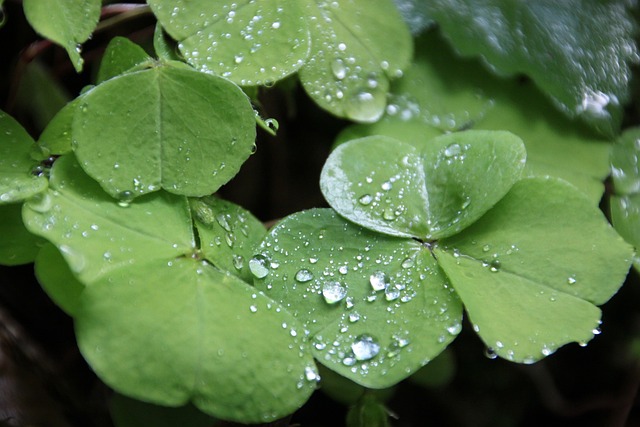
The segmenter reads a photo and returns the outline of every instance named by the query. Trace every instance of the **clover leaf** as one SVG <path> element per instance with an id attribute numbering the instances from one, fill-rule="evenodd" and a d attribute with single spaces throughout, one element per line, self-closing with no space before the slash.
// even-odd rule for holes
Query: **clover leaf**
<path id="1" fill-rule="evenodd" d="M 422 152 L 411 145 L 385 137 L 367 137 L 344 143 L 329 156 L 321 177 L 321 187 L 330 205 L 337 210 L 314 210 L 291 215 L 271 230 L 250 262 L 256 286 L 285 306 L 307 326 L 314 341 L 314 355 L 320 363 L 360 384 L 374 388 L 387 387 L 404 378 L 441 352 L 460 331 L 463 306 L 477 333 L 494 354 L 516 362 L 531 363 L 552 353 L 559 347 L 570 342 L 585 344 L 599 331 L 600 306 L 616 292 L 626 276 L 632 252 L 593 204 L 570 184 L 554 178 L 519 178 L 525 153 L 521 141 L 507 132 L 467 131 L 438 137 L 423 144 Z M 358 158 L 360 162 L 346 162 L 346 158 Z M 384 217 L 389 207 L 394 216 Z"/>
<path id="2" fill-rule="evenodd" d="M 253 110 L 247 97 L 238 87 L 225 79 L 191 70 L 174 67 L 168 64 L 159 64 L 153 68 L 125 74 L 108 80 L 84 94 L 76 111 L 73 126 L 74 151 L 85 171 L 100 183 L 109 194 L 120 199 L 128 199 L 163 188 L 173 193 L 194 196 L 201 196 L 213 193 L 237 173 L 241 165 L 252 152 L 255 136 L 255 123 Z"/>
<path id="3" fill-rule="evenodd" d="M 143 48 L 124 37 L 114 37 L 107 46 L 98 71 L 97 80 L 98 84 L 104 81 L 122 74 L 136 66 L 151 60 Z"/>
<path id="4" fill-rule="evenodd" d="M 438 0 L 428 3 L 429 14 L 441 27 L 458 51 L 465 55 L 480 56 L 500 74 L 526 73 L 555 101 L 561 111 L 570 117 L 581 117 L 608 137 L 616 134 L 621 122 L 623 105 L 629 98 L 629 84 L 631 77 L 631 64 L 638 61 L 638 51 L 634 41 L 635 24 L 627 10 L 630 6 L 624 1 L 612 1 L 604 3 L 595 0 L 558 2 L 550 0 L 531 2 L 518 2 L 461 0 L 449 1 Z"/>
<path id="5" fill-rule="evenodd" d="M 461 327 L 462 307 L 428 249 L 415 240 L 375 233 L 345 220 L 330 209 L 314 209 L 289 216 L 272 229 L 256 251 L 257 255 L 250 260 L 255 286 L 269 296 L 282 304 L 309 329 L 312 338 L 314 355 L 319 362 L 355 382 L 370 388 L 385 388 L 395 384 L 434 358 L 455 338 Z"/>
<path id="6" fill-rule="evenodd" d="M 226 419 L 244 422 L 261 422 L 275 419 L 296 410 L 311 394 L 319 378 L 311 356 L 304 327 L 278 304 L 236 277 L 219 269 L 200 255 L 187 198 L 161 191 L 143 196 L 128 204 L 116 201 L 103 192 L 98 184 L 84 173 L 73 156 L 67 155 L 56 160 L 50 174 L 50 190 L 24 204 L 23 217 L 27 229 L 53 243 L 68 265 L 69 270 L 39 261 L 37 268 L 41 276 L 46 274 L 45 289 L 74 317 L 79 347 L 87 361 L 104 381 L 119 392 L 161 405 L 178 406 L 190 402 L 206 413 Z M 265 352 L 278 350 L 278 360 L 264 358 Z"/>
<path id="7" fill-rule="evenodd" d="M 87 0 L 83 1 L 69 0 L 62 0 L 54 2 L 44 2 L 36 0 L 25 0 L 23 4 L 25 15 L 32 27 L 41 35 L 61 45 L 67 52 L 77 72 L 82 71 L 83 60 L 80 54 L 80 44 L 86 41 L 92 34 L 99 20 L 101 4 L 101 0 Z"/>
<path id="8" fill-rule="evenodd" d="M 46 189 L 48 180 L 33 168 L 38 164 L 30 156 L 34 141 L 21 125 L 15 119 L 0 110 L 0 205 L 19 202 Z"/>
<path id="9" fill-rule="evenodd" d="M 631 128 L 622 135 L 614 146 L 611 153 L 611 170 L 615 193 L 610 200 L 611 219 L 614 226 L 627 242 L 631 243 L 636 249 L 640 247 L 640 174 L 638 164 L 638 158 L 640 154 L 640 128 Z M 634 265 L 636 269 L 640 269 L 640 259 L 637 254 L 634 258 Z"/>
<path id="10" fill-rule="evenodd" d="M 409 63 L 412 53 L 412 40 L 408 29 L 402 20 L 393 2 L 389 0 L 370 2 L 365 8 L 355 2 L 345 1 L 321 2 L 308 0 L 306 4 L 311 36 L 311 51 L 309 59 L 299 73 L 301 82 L 305 90 L 318 105 L 338 116 L 361 122 L 376 122 L 383 113 L 386 103 L 389 81 L 402 75 L 402 71 Z"/>
<path id="11" fill-rule="evenodd" d="M 309 51 L 309 41 L 307 21 L 304 16 L 304 5 L 298 1 L 273 0 L 267 3 L 253 0 L 241 2 L 223 1 L 211 2 L 207 0 L 189 1 L 148 0 L 148 2 L 165 31 L 178 42 L 179 49 L 186 61 L 198 69 L 228 78 L 238 84 L 247 86 L 273 83 L 298 70 L 304 63 Z"/>
<path id="12" fill-rule="evenodd" d="M 502 198 L 519 177 L 525 162 L 525 149 L 519 138 L 507 132 L 476 131 L 455 133 L 435 138 L 420 148 L 386 137 L 367 137 L 340 145 L 326 162 L 321 175 L 321 189 L 325 197 L 336 211 L 348 219 L 368 228 L 393 235 L 430 240 L 454 234 L 476 220 Z M 360 162 L 352 162 L 352 158 L 360 158 Z"/>

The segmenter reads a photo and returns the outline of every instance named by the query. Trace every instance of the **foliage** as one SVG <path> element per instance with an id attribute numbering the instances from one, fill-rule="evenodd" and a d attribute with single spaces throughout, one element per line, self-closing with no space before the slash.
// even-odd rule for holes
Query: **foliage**
<path id="1" fill-rule="evenodd" d="M 492 357 L 531 365 L 573 341 L 583 346 L 600 333 L 601 307 L 621 288 L 639 245 L 638 129 L 621 130 L 624 107 L 631 99 L 632 65 L 639 59 L 634 37 L 635 23 L 627 2 L 524 2 L 307 0 L 294 2 L 149 0 L 147 5 L 60 1 L 50 10 L 39 1 L 22 1 L 26 21 L 43 38 L 64 47 L 75 70 L 93 69 L 64 106 L 59 105 L 64 92 L 38 67 L 31 78 L 55 96 L 43 107 L 27 104 L 45 125 L 41 129 L 0 111 L 0 263 L 9 266 L 33 263 L 38 282 L 53 301 L 73 319 L 79 350 L 97 376 L 117 393 L 111 405 L 114 424 L 209 425 L 219 419 L 243 423 L 268 423 L 291 415 L 303 406 L 319 385 L 326 384 L 327 394 L 350 405 L 347 426 L 392 425 L 385 400 L 407 377 L 428 388 L 450 383 L 455 368 L 450 349 L 467 319 Z M 319 188 L 326 203 L 288 215 L 267 230 L 260 216 L 225 198 L 257 149 L 256 138 L 288 132 L 274 119 L 261 117 L 276 100 L 291 107 L 303 97 L 334 130 L 333 148 L 319 174 Z M 152 30 L 138 43 L 122 36 L 108 36 L 98 67 L 81 55 L 80 43 L 141 14 L 152 21 Z M 614 192 L 610 199 L 613 228 L 598 207 L 611 170 Z M 104 19 L 115 9 L 118 20 Z"/>

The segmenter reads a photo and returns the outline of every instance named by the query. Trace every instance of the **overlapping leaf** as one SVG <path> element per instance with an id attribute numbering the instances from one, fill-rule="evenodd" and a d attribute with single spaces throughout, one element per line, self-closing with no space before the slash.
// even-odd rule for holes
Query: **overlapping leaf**
<path id="1" fill-rule="evenodd" d="M 421 239 L 431 250 L 436 260 L 434 265 L 442 268 L 465 307 L 478 334 L 496 354 L 513 361 L 530 363 L 550 354 L 560 346 L 573 341 L 585 343 L 597 333 L 600 311 L 596 306 L 604 303 L 615 293 L 625 278 L 633 252 L 608 224 L 602 213 L 571 185 L 555 178 L 529 178 L 517 181 L 523 157 L 522 144 L 517 138 L 500 133 L 466 131 L 440 137 L 425 146 L 445 156 L 423 156 L 424 178 L 404 179 L 405 171 L 413 167 L 411 161 L 417 150 L 411 145 L 383 137 L 369 137 L 344 143 L 330 155 L 321 178 L 321 186 L 330 205 L 350 220 L 379 232 Z M 425 241 L 429 235 L 414 233 L 416 225 L 430 221 L 436 225 L 441 216 L 451 227 L 436 235 L 439 241 Z M 471 148 L 450 175 L 445 151 L 462 157 L 464 143 L 485 145 L 494 158 L 487 163 L 487 151 L 479 150 L 476 155 Z M 400 201 L 413 222 L 384 220 L 384 211 L 388 205 L 395 209 Z M 477 211 L 468 213 L 458 205 L 471 192 L 476 195 L 486 195 Z M 370 185 L 383 195 L 397 185 L 396 193 L 364 199 L 364 207 L 377 202 L 370 212 L 364 210 L 362 192 L 371 195 Z M 439 194 L 451 203 L 436 203 L 446 209 L 434 209 L 424 202 L 429 194 Z M 341 251 L 329 246 L 316 257 L 338 258 Z M 430 216 L 411 215 L 420 202 Z M 456 148 L 441 143 L 441 139 L 457 137 Z M 396 251 L 406 242 L 416 241 L 399 239 L 395 244 Z M 426 317 L 438 308 L 433 308 L 419 314 Z M 284 290 L 283 302 L 292 297 Z M 467 209 L 479 198 L 474 195 Z M 347 159 L 359 158 L 359 163 L 349 162 Z M 386 169 L 391 176 L 379 176 Z M 280 250 L 293 250 L 288 244 Z M 392 245 L 385 252 L 393 253 Z M 302 306 L 294 299 L 296 308 Z M 378 219 L 370 213 L 378 212 Z"/>
<path id="2" fill-rule="evenodd" d="M 63 0 L 52 2 L 45 2 L 38 0 L 25 0 L 23 4 L 25 14 L 29 22 L 39 34 L 59 44 L 65 48 L 75 68 L 79 73 L 82 69 L 83 60 L 80 54 L 80 44 L 86 41 L 92 34 L 98 22 L 101 4 L 101 0 L 86 0 L 82 1 L 72 0 Z"/>
<path id="3" fill-rule="evenodd" d="M 70 272 L 39 263 L 40 273 L 59 275 L 47 278 L 46 289 L 74 316 L 78 343 L 86 359 L 107 384 L 125 394 L 162 405 L 177 406 L 191 401 L 203 411 L 223 418 L 245 422 L 268 421 L 291 413 L 306 400 L 315 387 L 318 376 L 310 354 L 304 327 L 277 304 L 234 276 L 223 272 L 198 257 L 187 198 L 160 191 L 141 197 L 128 205 L 116 202 L 85 174 L 71 155 L 57 159 L 51 172 L 51 190 L 25 204 L 23 217 L 28 230 L 53 242 L 69 265 Z M 61 278 L 71 273 L 82 285 L 70 287 Z M 275 349 L 280 357 L 275 361 L 263 355 Z"/>
<path id="4" fill-rule="evenodd" d="M 298 70 L 303 64 L 309 52 L 309 38 L 307 21 L 304 16 L 304 3 L 296 1 L 275 0 L 268 2 L 254 0 L 213 2 L 206 0 L 188 1 L 148 0 L 157 18 L 169 35 L 179 42 L 178 46 L 187 61 L 197 69 L 226 77 L 241 85 L 258 85 L 272 83 Z"/>
<path id="5" fill-rule="evenodd" d="M 30 153 L 34 144 L 33 140 L 20 124 L 10 116 L 0 110 L 0 205 L 18 202 L 47 189 L 47 179 L 34 172 L 35 161 L 31 158 Z"/>
<path id="6" fill-rule="evenodd" d="M 194 196 L 211 194 L 232 178 L 252 151 L 255 137 L 255 123 L 253 110 L 247 97 L 237 86 L 227 80 L 195 71 L 176 68 L 169 65 L 159 65 L 150 69 L 126 74 L 106 81 L 82 96 L 73 124 L 74 150 L 84 170 L 101 184 L 108 193 L 117 198 L 128 199 L 163 188 L 173 193 Z"/>
<path id="7" fill-rule="evenodd" d="M 438 132 L 448 132 L 471 128 L 476 129 L 507 130 L 521 137 L 527 149 L 527 160 L 525 174 L 539 176 L 551 175 L 565 179 L 584 191 L 593 200 L 594 204 L 598 204 L 603 192 L 602 180 L 608 175 L 608 154 L 609 146 L 578 123 L 572 122 L 556 112 L 548 101 L 528 82 L 500 79 L 483 70 L 479 61 L 457 58 L 433 31 L 422 36 L 417 43 L 417 57 L 402 79 L 394 85 L 386 116 L 379 122 L 370 126 L 359 125 L 350 129 L 340 140 L 375 134 L 387 135 L 415 145 L 425 144 Z"/>
<path id="8" fill-rule="evenodd" d="M 329 209 L 317 209 L 294 214 L 272 229 L 250 262 L 256 287 L 281 303 L 309 329 L 313 341 L 315 357 L 319 362 L 355 382 L 370 388 L 384 388 L 396 384 L 436 356 L 455 338 L 461 327 L 461 305 L 428 250 L 413 239 L 398 238 L 375 233 L 348 222 Z"/>
<path id="9" fill-rule="evenodd" d="M 25 228 L 22 222 L 21 212 L 22 206 L 18 203 L 8 204 L 0 205 L 0 265 L 19 265 L 33 262 L 40 249 L 42 240 L 31 233 Z"/>
<path id="10" fill-rule="evenodd" d="M 318 105 L 336 115 L 361 122 L 375 122 L 384 112 L 389 81 L 402 75 L 402 71 L 408 64 L 412 54 L 412 41 L 408 30 L 391 0 L 371 2 L 357 1 L 312 1 L 308 0 L 307 11 L 311 35 L 311 53 L 308 61 L 300 72 L 300 79 L 306 91 Z"/>
<path id="11" fill-rule="evenodd" d="M 640 245 L 640 172 L 638 164 L 638 159 L 640 152 L 640 129 L 633 128 L 626 131 L 620 138 L 613 148 L 611 158 L 611 166 L 613 183 L 615 188 L 615 194 L 610 198 L 611 220 L 618 232 L 637 249 Z M 640 260 L 636 254 L 634 258 L 635 269 L 640 269 Z"/>
<path id="12" fill-rule="evenodd" d="M 123 37 L 115 37 L 109 43 L 102 58 L 97 77 L 98 84 L 113 77 L 120 75 L 138 65 L 151 60 L 143 48 L 127 39 Z"/>
<path id="13" fill-rule="evenodd" d="M 321 189 L 325 197 L 336 211 L 348 219 L 368 228 L 388 234 L 430 240 L 454 234 L 476 220 L 505 195 L 514 182 L 518 180 L 525 161 L 524 146 L 518 137 L 506 132 L 469 131 L 440 136 L 419 149 L 391 138 L 371 136 L 343 144 L 334 151 L 327 161 L 321 175 Z"/>
<path id="14" fill-rule="evenodd" d="M 628 85 L 631 78 L 631 64 L 638 61 L 638 53 L 634 40 L 635 24 L 625 1 L 602 2 L 595 0 L 582 1 L 578 0 L 562 1 L 544 0 L 532 2 L 506 2 L 499 0 L 482 1 L 470 0 L 436 0 L 428 3 L 428 11 L 457 49 L 465 55 L 481 56 L 498 72 L 504 74 L 524 73 L 531 77 L 539 87 L 554 99 L 562 111 L 571 117 L 581 116 L 592 126 L 609 136 L 615 135 L 622 119 L 622 107 L 629 97 Z"/>

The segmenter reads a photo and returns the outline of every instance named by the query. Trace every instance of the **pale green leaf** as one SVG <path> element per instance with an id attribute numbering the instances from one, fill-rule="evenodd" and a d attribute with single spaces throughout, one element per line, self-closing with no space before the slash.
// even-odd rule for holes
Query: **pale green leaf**
<path id="1" fill-rule="evenodd" d="M 139 427 L 143 426 L 164 427 L 212 427 L 216 425 L 216 420 L 196 409 L 193 405 L 189 405 L 180 407 L 164 407 L 128 398 L 119 394 L 115 394 L 110 401 L 110 414 L 113 420 L 115 427 Z"/>
<path id="2" fill-rule="evenodd" d="M 67 52 L 77 72 L 82 71 L 83 60 L 80 54 L 80 44 L 84 42 L 90 37 L 98 22 L 100 16 L 101 0 L 58 0 L 54 1 L 30 0 L 24 0 L 23 5 L 25 14 L 27 19 L 36 32 L 62 46 Z"/>
<path id="3" fill-rule="evenodd" d="M 119 204 L 100 189 L 97 183 L 84 174 L 71 154 L 58 159 L 51 170 L 50 181 L 51 190 L 26 202 L 23 216 L 28 229 L 54 243 L 62 253 L 74 274 L 86 285 L 124 266 L 144 263 L 147 259 L 170 258 L 190 254 L 196 249 L 193 237 L 191 219 L 186 198 L 163 192 L 148 195 L 127 205 Z M 81 248 L 75 247 L 78 242 L 82 244 Z"/>
<path id="4" fill-rule="evenodd" d="M 319 362 L 343 376 L 368 388 L 387 388 L 405 378 L 435 357 L 455 338 L 461 327 L 461 306 L 456 296 L 448 286 L 430 251 L 417 241 L 374 233 L 346 221 L 329 209 L 316 209 L 295 214 L 288 217 L 271 230 L 249 263 L 256 287 L 283 305 L 302 322 L 312 338 L 314 355 Z"/>
<path id="5" fill-rule="evenodd" d="M 519 177 L 525 161 L 524 145 L 516 136 L 506 132 L 469 131 L 444 135 L 423 143 L 421 149 L 387 137 L 367 137 L 341 145 L 328 158 L 321 175 L 321 189 L 329 203 L 338 213 L 362 226 L 387 234 L 430 240 L 454 234 L 472 223 L 499 201 Z"/>
<path id="6" fill-rule="evenodd" d="M 95 282 L 82 293 L 80 310 L 75 317 L 79 348 L 98 375 L 109 385 L 125 395 L 166 406 L 181 406 L 190 401 L 203 412 L 225 419 L 253 423 L 270 421 L 291 413 L 301 406 L 315 388 L 317 375 L 302 326 L 290 314 L 235 276 L 223 273 L 202 261 L 188 258 L 178 258 L 168 263 L 164 260 L 150 260 L 140 265 L 126 266 Z M 279 357 L 273 358 L 264 356 L 275 352 Z"/>
<path id="7" fill-rule="evenodd" d="M 308 61 L 300 71 L 300 79 L 305 90 L 319 106 L 338 116 L 361 122 L 374 122 L 380 118 L 384 111 L 390 79 L 399 77 L 412 57 L 412 41 L 409 31 L 391 0 L 381 0 L 374 2 L 341 0 L 332 2 L 308 0 L 306 12 L 308 16 L 311 36 L 311 53 Z"/>
<path id="8" fill-rule="evenodd" d="M 478 327 L 481 338 L 501 356 L 522 362 L 538 360 L 562 345 L 572 341 L 585 342 L 590 339 L 599 319 L 599 310 L 594 306 L 604 304 L 619 288 L 627 275 L 632 253 L 631 248 L 616 234 L 601 212 L 571 185 L 553 178 L 529 178 L 518 182 L 496 206 L 471 226 L 459 234 L 440 241 L 435 254 L 460 297 L 472 322 Z"/>
<path id="9" fill-rule="evenodd" d="M 211 194 L 233 177 L 251 153 L 256 135 L 253 110 L 248 98 L 236 85 L 222 78 L 191 70 L 177 68 L 167 65 L 159 65 L 151 69 L 130 73 L 110 79 L 84 94 L 73 124 L 74 150 L 84 170 L 101 184 L 108 193 L 117 198 L 128 199 L 162 188 L 172 193 L 196 196 Z"/>
<path id="10" fill-rule="evenodd" d="M 249 212 L 239 206 L 212 196 L 208 196 L 198 199 L 191 199 L 190 204 L 199 238 L 201 250 L 206 259 L 219 268 L 234 274 L 247 282 L 252 283 L 253 277 L 249 270 L 248 260 L 253 256 L 255 248 L 259 245 L 266 233 L 265 227 Z"/>
<path id="11" fill-rule="evenodd" d="M 45 190 L 47 186 L 47 179 L 33 172 L 37 162 L 32 159 L 30 155 L 34 142 L 32 138 L 18 122 L 4 112 L 0 111 L 0 205 L 18 202 Z"/>
<path id="12" fill-rule="evenodd" d="M 148 0 L 149 5 L 167 33 L 179 42 L 178 46 L 182 54 L 189 63 L 199 70 L 216 74 L 230 79 L 240 85 L 257 85 L 273 83 L 297 71 L 303 64 L 309 52 L 309 38 L 307 21 L 303 13 L 303 2 L 296 1 L 274 0 L 268 2 L 253 0 L 234 1 L 184 0 Z"/>
<path id="13" fill-rule="evenodd" d="M 480 56 L 498 72 L 504 74 L 523 73 L 531 77 L 542 90 L 548 94 L 569 117 L 581 116 L 592 126 L 610 137 L 616 133 L 622 118 L 622 108 L 629 98 L 630 65 L 638 60 L 638 52 L 634 41 L 635 25 L 627 1 L 569 0 L 565 1 L 541 0 L 530 2 L 507 2 L 500 0 L 436 0 L 428 3 L 429 13 L 458 50 L 465 55 Z"/>

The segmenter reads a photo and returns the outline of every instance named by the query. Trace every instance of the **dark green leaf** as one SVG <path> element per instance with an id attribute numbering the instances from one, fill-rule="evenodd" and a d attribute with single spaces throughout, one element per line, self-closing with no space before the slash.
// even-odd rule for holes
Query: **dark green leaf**
<path id="1" fill-rule="evenodd" d="M 365 394 L 355 405 L 351 407 L 347 415 L 346 426 L 349 427 L 389 427 L 389 413 L 381 402 L 379 402 L 375 396 L 370 394 Z"/>
<path id="2" fill-rule="evenodd" d="M 288 217 L 271 230 L 250 263 L 256 287 L 285 306 L 291 313 L 303 322 L 313 340 L 315 357 L 322 364 L 357 383 L 370 388 L 387 388 L 405 378 L 435 357 L 455 338 L 461 327 L 461 305 L 449 287 L 429 250 L 415 240 L 387 236 L 369 231 L 346 221 L 329 209 L 316 209 L 295 214 Z"/>
<path id="3" fill-rule="evenodd" d="M 39 283 L 52 300 L 63 310 L 71 316 L 75 316 L 79 306 L 80 295 L 84 289 L 84 285 L 75 277 L 61 253 L 53 244 L 47 243 L 42 248 L 35 259 L 35 273 Z"/>
<path id="4" fill-rule="evenodd" d="M 178 49 L 176 44 L 166 33 L 158 21 L 155 28 L 153 42 L 154 50 L 158 58 L 166 60 L 180 60 Z"/>
<path id="5" fill-rule="evenodd" d="M 92 34 L 99 20 L 101 4 L 101 0 L 57 0 L 53 2 L 49 2 L 38 0 L 23 0 L 24 11 L 28 21 L 39 34 L 61 45 L 67 52 L 77 72 L 82 71 L 83 60 L 80 54 L 80 44 L 86 41 Z"/>
<path id="6" fill-rule="evenodd" d="M 224 79 L 195 71 L 177 68 L 167 65 L 159 65 L 151 69 L 127 74 L 108 80 L 85 94 L 76 113 L 73 126 L 74 150 L 83 168 L 91 176 L 113 197 L 128 199 L 163 188 L 172 193 L 196 196 L 211 194 L 233 177 L 252 151 L 255 135 L 254 112 L 246 95 L 234 84 Z"/>
<path id="7" fill-rule="evenodd" d="M 144 426 L 163 427 L 212 427 L 216 425 L 216 420 L 196 409 L 193 405 L 189 405 L 175 408 L 159 406 L 144 402 L 128 398 L 117 393 L 111 400 L 110 405 L 111 416 L 116 427 L 140 427 Z"/>
<path id="8" fill-rule="evenodd" d="M 115 37 L 109 43 L 102 58 L 96 82 L 98 84 L 111 78 L 115 77 L 124 73 L 140 64 L 151 61 L 151 59 L 144 50 L 143 48 L 124 37 Z"/>
<path id="9" fill-rule="evenodd" d="M 563 1 L 541 0 L 530 2 L 507 2 L 500 0 L 436 0 L 428 3 L 428 10 L 458 50 L 465 55 L 481 56 L 498 72 L 504 74 L 526 73 L 548 94 L 555 100 L 561 110 L 571 117 L 580 116 L 609 137 L 616 133 L 622 118 L 622 107 L 629 98 L 628 84 L 631 78 L 630 64 L 638 61 L 638 53 L 634 41 L 635 26 L 626 1 L 570 0 Z"/>
<path id="10" fill-rule="evenodd" d="M 241 85 L 261 85 L 275 82 L 298 70 L 303 65 L 309 51 L 308 25 L 303 13 L 303 3 L 298 1 L 273 0 L 268 2 L 252 0 L 238 2 L 227 0 L 214 2 L 207 0 L 148 0 L 149 5 L 167 33 L 179 42 L 178 46 L 186 61 L 201 71 L 210 72 L 226 77 Z"/>
<path id="11" fill-rule="evenodd" d="M 72 143 L 73 137 L 72 126 L 74 117 L 77 109 L 81 101 L 81 97 L 78 97 L 64 106 L 53 118 L 44 129 L 38 140 L 36 148 L 38 152 L 37 156 L 43 160 L 53 155 L 62 155 L 72 151 Z"/>
<path id="12" fill-rule="evenodd" d="M 47 179 L 32 172 L 36 163 L 30 156 L 34 141 L 19 123 L 9 115 L 0 110 L 0 205 L 18 202 L 45 190 L 47 186 Z"/>
<path id="13" fill-rule="evenodd" d="M 43 241 L 28 231 L 25 227 L 22 221 L 22 204 L 1 204 L 0 209 L 0 265 L 6 265 L 11 266 L 25 264 L 33 262 L 38 252 Z"/>

